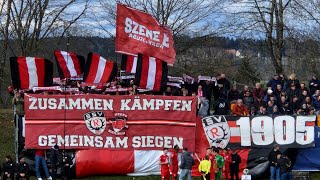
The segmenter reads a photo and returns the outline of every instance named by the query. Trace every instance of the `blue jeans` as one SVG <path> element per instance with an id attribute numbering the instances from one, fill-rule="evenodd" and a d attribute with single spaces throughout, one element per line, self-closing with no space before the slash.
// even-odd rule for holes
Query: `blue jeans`
<path id="1" fill-rule="evenodd" d="M 280 168 L 277 168 L 273 166 L 270 166 L 270 180 L 275 180 L 275 173 L 276 175 L 276 180 L 280 180 Z"/>
<path id="2" fill-rule="evenodd" d="M 291 180 L 292 178 L 290 173 L 288 172 L 284 172 L 286 173 L 282 173 L 281 176 L 281 180 Z"/>
<path id="3" fill-rule="evenodd" d="M 190 180 L 192 179 L 191 174 L 191 170 L 187 169 L 181 169 L 180 175 L 179 176 L 179 180 L 184 180 L 184 177 L 187 176 L 187 179 Z"/>
<path id="4" fill-rule="evenodd" d="M 46 162 L 44 157 L 40 156 L 37 156 L 36 154 L 35 159 L 36 173 L 36 177 L 39 178 L 41 178 L 40 167 L 40 163 L 41 163 L 43 168 L 45 172 L 45 176 L 48 178 L 49 178 L 49 174 Z"/>

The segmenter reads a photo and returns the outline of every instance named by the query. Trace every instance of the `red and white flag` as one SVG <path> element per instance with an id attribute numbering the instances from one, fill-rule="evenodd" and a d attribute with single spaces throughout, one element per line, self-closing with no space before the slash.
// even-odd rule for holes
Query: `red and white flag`
<path id="1" fill-rule="evenodd" d="M 155 91 L 159 91 L 166 87 L 168 78 L 167 77 L 168 73 L 168 69 L 167 64 L 166 62 L 156 58 L 147 56 L 140 54 L 138 56 L 137 67 L 135 77 L 135 83 L 138 87 L 138 88 L 154 90 Z"/>
<path id="2" fill-rule="evenodd" d="M 53 83 L 53 63 L 48 60 L 43 58 L 33 57 L 11 57 L 10 59 L 11 75 L 13 85 L 15 89 L 31 89 L 34 87 L 42 86 L 40 87 L 51 86 Z"/>
<path id="3" fill-rule="evenodd" d="M 73 77 L 78 77 L 82 74 L 85 61 L 84 57 L 71 52 L 62 51 L 58 50 L 53 51 L 56 58 L 59 74 L 61 79 Z"/>
<path id="4" fill-rule="evenodd" d="M 119 3 L 117 5 L 116 28 L 116 52 L 124 54 L 135 55 L 139 53 L 157 58 L 167 62 L 169 65 L 173 65 L 175 60 L 176 53 L 174 47 L 174 42 L 172 30 L 168 27 L 162 25 L 151 15 L 147 13 L 130 7 Z"/>
<path id="5" fill-rule="evenodd" d="M 137 61 L 138 57 L 136 56 L 126 55 L 124 54 L 122 55 L 121 70 L 126 72 L 127 73 L 132 74 L 136 73 Z"/>
<path id="6" fill-rule="evenodd" d="M 104 58 L 98 54 L 89 52 L 91 53 L 88 54 L 88 59 L 85 67 L 84 77 L 84 81 L 87 83 L 94 83 L 92 84 L 104 83 L 112 81 L 117 75 L 117 64 L 112 61 L 109 61 Z"/>

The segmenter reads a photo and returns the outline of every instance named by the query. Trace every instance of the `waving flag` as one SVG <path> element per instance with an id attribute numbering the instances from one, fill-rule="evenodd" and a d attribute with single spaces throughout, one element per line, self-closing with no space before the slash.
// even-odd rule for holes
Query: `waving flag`
<path id="1" fill-rule="evenodd" d="M 54 53 L 56 58 L 58 70 L 59 74 L 61 79 L 73 77 L 78 77 L 82 74 L 85 61 L 84 57 L 71 52 L 62 51 L 58 50 L 55 50 Z"/>
<path id="2" fill-rule="evenodd" d="M 139 53 L 157 58 L 167 62 L 169 65 L 173 65 L 175 60 L 176 53 L 174 47 L 174 41 L 172 33 L 172 30 L 168 27 L 162 25 L 151 15 L 147 13 L 127 6 L 119 3 L 117 5 L 116 30 L 116 52 L 124 54 L 135 55 Z"/>
<path id="3" fill-rule="evenodd" d="M 117 74 L 117 64 L 111 61 L 107 61 L 106 59 L 102 57 L 98 54 L 92 53 L 90 52 L 88 55 L 88 61 L 87 61 L 85 70 L 84 75 L 84 81 L 87 83 L 104 83 L 112 81 L 116 76 Z"/>
<path id="4" fill-rule="evenodd" d="M 124 54 L 122 55 L 121 70 L 127 72 L 125 73 L 129 73 L 133 74 L 136 73 L 137 61 L 137 56 L 125 55 Z"/>
<path id="5" fill-rule="evenodd" d="M 38 87 L 51 86 L 53 83 L 53 63 L 48 60 L 43 58 L 31 57 L 11 57 L 10 60 L 11 72 L 11 76 L 14 88 L 17 89 L 31 89 L 34 87 Z"/>
<path id="6" fill-rule="evenodd" d="M 136 85 L 140 88 L 144 89 L 148 89 L 156 91 L 159 91 L 166 87 L 167 81 L 168 68 L 166 62 L 156 58 L 147 56 L 140 54 L 138 56 L 137 67 L 135 77 L 135 85 Z"/>

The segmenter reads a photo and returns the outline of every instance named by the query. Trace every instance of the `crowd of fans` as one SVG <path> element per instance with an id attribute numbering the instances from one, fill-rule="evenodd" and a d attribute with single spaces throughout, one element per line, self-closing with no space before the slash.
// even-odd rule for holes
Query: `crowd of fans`
<path id="1" fill-rule="evenodd" d="M 66 93 L 73 94 L 94 94 L 117 95 L 124 95 L 147 94 L 171 96 L 198 96 L 198 114 L 201 116 L 207 116 L 212 114 L 219 115 L 234 115 L 238 116 L 261 115 L 308 115 L 317 114 L 320 109 L 320 82 L 314 75 L 308 83 L 308 84 L 301 82 L 296 78 L 295 74 L 291 74 L 288 79 L 281 75 L 274 75 L 272 79 L 264 85 L 257 81 L 253 89 L 246 85 L 240 91 L 235 84 L 233 84 L 227 79 L 225 74 L 219 74 L 215 77 L 208 80 L 201 80 L 197 82 L 186 82 L 179 87 L 173 86 L 167 86 L 165 90 L 161 92 L 155 92 L 137 89 L 133 84 L 133 80 L 117 80 L 110 83 L 99 85 L 90 85 L 76 81 L 63 80 L 57 84 L 62 89 L 70 88 L 73 91 L 58 91 L 55 89 L 35 92 L 35 93 L 52 94 Z M 24 114 L 23 107 L 23 91 L 15 91 L 10 88 L 10 93 L 14 96 L 13 100 L 13 104 L 16 108 L 16 112 L 19 116 Z"/>

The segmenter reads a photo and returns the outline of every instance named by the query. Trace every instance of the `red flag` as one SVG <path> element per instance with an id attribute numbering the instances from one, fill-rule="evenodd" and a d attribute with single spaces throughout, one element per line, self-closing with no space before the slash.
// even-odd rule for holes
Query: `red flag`
<path id="1" fill-rule="evenodd" d="M 61 79 L 73 77 L 78 77 L 82 74 L 85 61 L 84 57 L 71 52 L 62 51 L 58 50 L 55 50 L 54 53 L 56 58 L 57 64 L 58 69 L 59 73 Z"/>
<path id="2" fill-rule="evenodd" d="M 137 56 L 126 55 L 122 55 L 121 70 L 125 71 L 125 72 L 130 74 L 131 72 L 132 74 L 136 73 L 137 59 L 138 59 Z"/>
<path id="3" fill-rule="evenodd" d="M 32 89 L 33 87 L 42 86 L 40 87 L 47 86 L 51 86 L 53 83 L 53 63 L 48 60 L 43 58 L 31 57 L 11 57 L 10 59 L 11 73 L 12 80 L 14 88 L 19 89 Z"/>
<path id="4" fill-rule="evenodd" d="M 168 70 L 167 65 L 167 63 L 159 59 L 158 59 L 140 54 L 138 56 L 137 68 L 135 76 L 135 83 L 139 88 L 148 89 L 152 90 L 159 91 L 166 87 Z"/>
<path id="5" fill-rule="evenodd" d="M 84 81 L 87 83 L 96 83 L 94 84 L 110 82 L 111 81 L 116 77 L 117 73 L 117 66 L 115 62 L 109 61 L 102 57 L 98 54 L 92 53 L 90 52 L 88 55 L 88 61 L 87 61 L 85 70 L 84 75 Z"/>
<path id="6" fill-rule="evenodd" d="M 122 4 L 118 3 L 117 7 L 116 30 L 116 52 L 124 54 L 135 55 L 139 53 L 161 59 L 165 61 L 169 64 L 174 64 L 176 53 L 174 49 L 174 41 L 172 35 L 172 31 L 167 27 L 160 25 L 158 21 L 151 15 L 133 8 L 131 8 Z"/>

